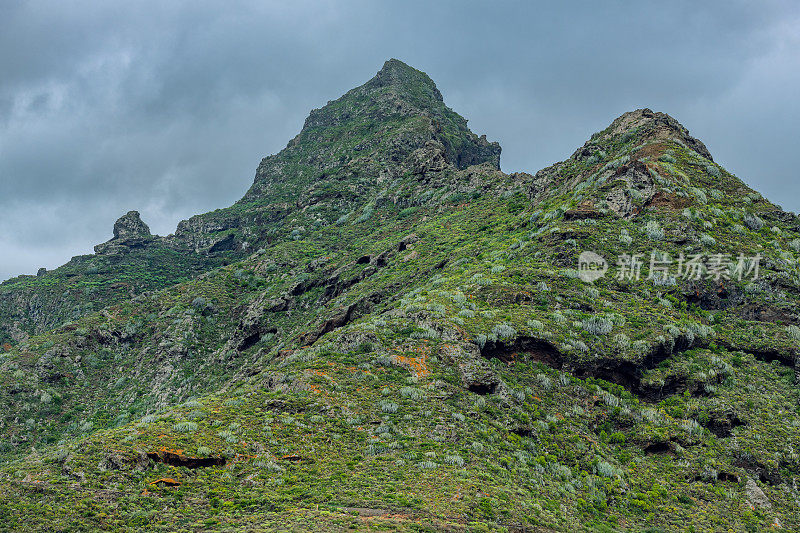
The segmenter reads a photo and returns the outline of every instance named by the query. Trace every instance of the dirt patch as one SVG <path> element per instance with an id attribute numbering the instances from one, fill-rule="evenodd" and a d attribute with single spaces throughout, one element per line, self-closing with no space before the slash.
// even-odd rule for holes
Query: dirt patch
<path id="1" fill-rule="evenodd" d="M 658 191 L 653 196 L 645 205 L 646 208 L 651 207 L 663 210 L 680 210 L 692 204 L 691 198 L 682 197 L 670 192 Z"/>
<path id="2" fill-rule="evenodd" d="M 632 156 L 633 159 L 642 159 L 649 158 L 655 160 L 659 158 L 666 150 L 668 148 L 666 144 L 662 143 L 652 143 L 648 144 L 636 152 Z"/>

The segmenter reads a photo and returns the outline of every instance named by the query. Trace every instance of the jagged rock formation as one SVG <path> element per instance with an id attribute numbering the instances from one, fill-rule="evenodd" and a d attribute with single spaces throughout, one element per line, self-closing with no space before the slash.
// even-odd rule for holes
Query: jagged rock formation
<path id="1" fill-rule="evenodd" d="M 645 109 L 623 114 L 566 160 L 534 174 L 500 172 L 498 146 L 468 131 L 465 120 L 446 107 L 430 77 L 392 59 L 373 79 L 311 114 L 299 135 L 282 151 L 261 161 L 252 188 L 236 205 L 181 222 L 174 236 L 153 237 L 134 211 L 119 220 L 112 240 L 64 267 L 0 285 L 0 329 L 7 353 L 0 357 L 0 457 L 13 461 L 1 466 L 0 522 L 10 530 L 123 529 L 333 529 L 370 524 L 392 529 L 619 530 L 726 530 L 799 529 L 800 369 L 800 223 L 713 162 L 706 147 L 670 116 Z M 584 282 L 579 267 L 583 250 L 606 263 L 598 278 Z"/>
<path id="2" fill-rule="evenodd" d="M 95 246 L 95 253 L 100 254 L 106 254 L 121 253 L 129 250 L 133 248 L 141 248 L 152 242 L 153 238 L 147 225 L 141 220 L 139 212 L 135 211 L 131 211 L 116 221 L 113 228 L 113 238 L 106 243 Z"/>

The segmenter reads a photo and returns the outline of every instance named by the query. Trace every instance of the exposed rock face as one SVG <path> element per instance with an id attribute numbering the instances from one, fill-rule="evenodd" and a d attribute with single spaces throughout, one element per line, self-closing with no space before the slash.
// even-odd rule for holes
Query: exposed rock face
<path id="1" fill-rule="evenodd" d="M 425 170 L 464 169 L 472 165 L 488 163 L 498 170 L 501 150 L 499 144 L 478 136 L 469 130 L 466 120 L 446 106 L 434 82 L 426 74 L 392 58 L 372 79 L 319 109 L 311 111 L 300 134 L 292 140 L 281 153 L 263 159 L 257 171 L 255 182 L 243 201 L 263 201 L 280 193 L 281 189 L 301 183 L 289 183 L 298 178 L 297 161 L 301 161 L 306 171 L 321 178 L 353 171 L 356 160 L 361 173 L 388 174 L 395 177 L 410 169 L 419 170 L 420 159 L 426 159 Z M 341 146 L 351 144 L 353 148 L 342 155 Z M 424 152 L 409 156 L 418 149 Z"/>
<path id="2" fill-rule="evenodd" d="M 427 172 L 437 172 L 445 169 L 447 165 L 445 150 L 443 145 L 434 141 L 428 141 L 424 147 L 418 149 L 411 153 L 408 162 L 411 169 L 414 174 L 423 174 Z"/>
<path id="3" fill-rule="evenodd" d="M 772 506 L 770 501 L 764 493 L 752 479 L 748 478 L 745 487 L 745 493 L 748 501 L 754 508 L 771 509 Z"/>
<path id="4" fill-rule="evenodd" d="M 447 344 L 442 347 L 442 354 L 456 365 L 464 388 L 474 393 L 484 395 L 494 393 L 501 385 L 501 381 L 498 375 L 491 368 L 486 359 L 482 358 L 480 352 L 474 344 L 452 345 Z"/>
<path id="5" fill-rule="evenodd" d="M 117 220 L 114 225 L 113 232 L 114 237 L 108 242 L 95 246 L 95 252 L 99 254 L 110 254 L 121 253 L 132 248 L 138 248 L 143 247 L 153 240 L 153 237 L 148 226 L 141 220 L 139 212 L 135 211 L 131 211 Z"/>
<path id="6" fill-rule="evenodd" d="M 707 159 L 713 161 L 712 155 L 701 141 L 691 136 L 688 130 L 675 119 L 666 113 L 658 112 L 645 108 L 625 113 L 616 119 L 611 126 L 611 134 L 618 134 L 638 128 L 643 137 L 653 140 L 667 140 L 672 139 L 677 140 Z"/>
<path id="7" fill-rule="evenodd" d="M 114 225 L 113 233 L 116 240 L 125 240 L 151 236 L 149 227 L 141 220 L 139 211 L 131 211 L 117 220 Z"/>
<path id="8" fill-rule="evenodd" d="M 611 179 L 624 183 L 624 187 L 619 187 L 612 190 L 606 197 L 606 201 L 610 209 L 618 216 L 625 218 L 629 218 L 637 213 L 634 204 L 632 204 L 629 191 L 633 190 L 637 191 L 639 195 L 648 201 L 654 196 L 656 189 L 653 179 L 646 167 L 640 160 L 629 164 L 623 165 L 619 168 Z"/>

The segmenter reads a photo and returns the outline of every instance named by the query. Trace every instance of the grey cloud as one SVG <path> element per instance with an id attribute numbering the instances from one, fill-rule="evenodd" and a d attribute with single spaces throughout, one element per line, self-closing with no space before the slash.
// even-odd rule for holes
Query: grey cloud
<path id="1" fill-rule="evenodd" d="M 4 2 L 0 8 L 0 228 L 0 279 L 60 264 L 108 238 L 116 216 L 137 208 L 156 233 L 169 234 L 181 218 L 231 204 L 245 192 L 261 157 L 279 150 L 298 132 L 307 112 L 370 78 L 386 58 L 397 57 L 432 75 L 449 105 L 469 119 L 472 129 L 502 143 L 504 169 L 534 171 L 569 155 L 584 140 L 624 111 L 643 106 L 671 113 L 709 146 L 718 161 L 786 208 L 800 211 L 799 188 L 793 157 L 800 117 L 796 96 L 800 91 L 800 8 L 795 2 L 599 2 L 544 3 L 456 1 L 387 3 L 363 0 L 346 2 L 125 2 Z"/>

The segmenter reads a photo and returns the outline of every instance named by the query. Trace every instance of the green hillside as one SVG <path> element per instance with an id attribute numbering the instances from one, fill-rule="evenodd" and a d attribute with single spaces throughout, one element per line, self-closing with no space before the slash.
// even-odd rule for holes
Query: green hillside
<path id="1" fill-rule="evenodd" d="M 310 114 L 300 134 L 279 153 L 261 161 L 251 188 L 236 205 L 181 222 L 174 236 L 152 237 L 134 214 L 122 218 L 110 243 L 53 271 L 0 284 L 0 340 L 7 343 L 0 369 L 0 531 L 183 531 L 337 530 L 482 531 L 751 531 L 800 529 L 800 391 L 798 387 L 800 222 L 715 163 L 705 146 L 670 116 L 645 109 L 625 113 L 564 161 L 532 174 L 499 171 L 500 146 L 470 132 L 464 119 L 448 108 L 430 77 L 396 60 L 388 61 L 374 79 Z M 599 278 L 590 282 L 578 259 L 591 252 Z"/>

